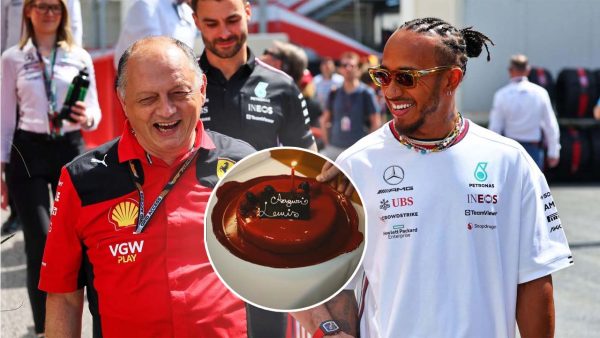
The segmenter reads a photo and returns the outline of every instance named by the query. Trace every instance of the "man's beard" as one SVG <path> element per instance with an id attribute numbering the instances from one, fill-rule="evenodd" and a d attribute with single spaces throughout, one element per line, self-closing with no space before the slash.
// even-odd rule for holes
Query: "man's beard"
<path id="1" fill-rule="evenodd" d="M 418 120 L 411 124 L 407 125 L 401 125 L 396 121 L 394 121 L 394 126 L 397 132 L 401 135 L 410 136 L 423 126 L 430 115 L 437 111 L 439 106 L 440 101 L 439 96 L 441 84 L 441 81 L 436 81 L 434 85 L 434 89 L 431 94 L 427 101 L 431 103 L 426 106 L 419 112 L 419 116 Z"/>
<path id="2" fill-rule="evenodd" d="M 240 35 L 233 35 L 227 39 L 222 39 L 218 38 L 212 41 L 209 41 L 202 37 L 206 49 L 220 58 L 225 59 L 234 57 L 240 50 L 246 41 L 247 36 L 244 32 Z M 233 41 L 237 41 L 232 48 L 228 50 L 219 50 L 216 46 L 218 42 Z"/>

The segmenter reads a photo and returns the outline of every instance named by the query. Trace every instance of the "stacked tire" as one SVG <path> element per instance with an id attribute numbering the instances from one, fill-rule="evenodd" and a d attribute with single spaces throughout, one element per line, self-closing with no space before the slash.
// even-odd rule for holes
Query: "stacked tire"
<path id="1" fill-rule="evenodd" d="M 556 103 L 558 116 L 564 118 L 593 118 L 592 112 L 598 97 L 598 84 L 597 75 L 593 72 L 587 69 L 581 68 L 563 69 L 559 74 L 556 85 Z"/>
<path id="2" fill-rule="evenodd" d="M 556 102 L 556 84 L 554 79 L 551 73 L 548 69 L 541 67 L 532 67 L 528 77 L 529 81 L 538 85 L 544 88 L 548 93 L 550 97 L 553 106 Z"/>
<path id="3" fill-rule="evenodd" d="M 583 68 L 569 68 L 561 70 L 556 80 L 555 91 L 555 104 L 560 126 L 561 135 L 560 140 L 561 144 L 560 161 L 558 167 L 546 171 L 549 180 L 554 181 L 574 182 L 591 181 L 600 181 L 600 122 L 593 122 L 593 110 L 600 94 L 600 69 L 594 71 Z M 542 74 L 542 70 L 531 70 L 537 74 Z M 545 87 L 551 96 L 552 87 Z M 544 71 L 543 77 L 547 77 Z"/>

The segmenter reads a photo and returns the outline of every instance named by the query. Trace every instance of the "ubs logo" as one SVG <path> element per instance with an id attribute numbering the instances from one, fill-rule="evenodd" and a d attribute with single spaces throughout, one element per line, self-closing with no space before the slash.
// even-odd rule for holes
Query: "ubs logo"
<path id="1" fill-rule="evenodd" d="M 390 185 L 397 185 L 401 183 L 403 181 L 404 177 L 404 171 L 401 167 L 396 165 L 392 165 L 385 169 L 384 173 L 383 174 L 383 178 L 386 183 Z"/>

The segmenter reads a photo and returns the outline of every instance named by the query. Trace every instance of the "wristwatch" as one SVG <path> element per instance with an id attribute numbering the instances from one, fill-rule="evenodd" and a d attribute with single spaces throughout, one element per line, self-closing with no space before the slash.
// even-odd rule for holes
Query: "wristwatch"
<path id="1" fill-rule="evenodd" d="M 325 336 L 328 336 L 336 334 L 340 332 L 341 332 L 340 326 L 339 325 L 336 321 L 332 320 L 328 320 L 321 323 L 316 331 L 313 333 L 312 338 L 321 338 Z"/>

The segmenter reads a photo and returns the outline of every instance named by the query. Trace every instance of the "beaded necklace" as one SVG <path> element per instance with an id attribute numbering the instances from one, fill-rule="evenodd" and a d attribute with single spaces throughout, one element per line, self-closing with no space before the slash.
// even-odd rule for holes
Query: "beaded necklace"
<path id="1" fill-rule="evenodd" d="M 414 139 L 407 136 L 398 134 L 392 120 L 392 130 L 394 135 L 398 141 L 409 149 L 412 149 L 421 154 L 427 154 L 433 152 L 439 152 L 448 148 L 454 144 L 458 137 L 464 131 L 465 125 L 464 119 L 459 112 L 455 120 L 455 124 L 453 130 L 444 138 L 440 140 L 428 141 L 423 141 Z"/>

